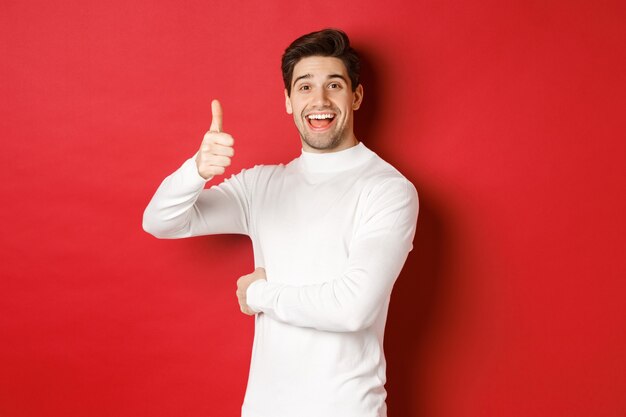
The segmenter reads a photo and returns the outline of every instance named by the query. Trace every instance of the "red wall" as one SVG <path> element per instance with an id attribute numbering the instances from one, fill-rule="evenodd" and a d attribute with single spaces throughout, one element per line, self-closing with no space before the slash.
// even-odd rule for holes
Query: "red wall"
<path id="1" fill-rule="evenodd" d="M 386 337 L 390 417 L 626 416 L 626 347 L 625 166 L 625 9 L 621 1 L 376 1 L 259 2 L 89 1 L 4 1 L 0 7 L 1 58 L 0 181 L 2 232 L 0 236 L 0 417 L 238 416 L 246 382 L 253 331 L 253 319 L 238 312 L 234 281 L 252 269 L 251 245 L 245 237 L 222 236 L 173 241 L 160 241 L 141 231 L 142 211 L 160 181 L 194 153 L 210 123 L 210 99 L 222 99 L 225 128 L 237 141 L 233 172 L 253 164 L 286 162 L 299 154 L 299 137 L 285 109 L 278 62 L 283 49 L 298 35 L 332 25 L 346 30 L 365 57 L 365 106 L 358 113 L 357 136 L 411 179 L 420 192 L 421 208 L 415 248 L 394 290 Z"/>

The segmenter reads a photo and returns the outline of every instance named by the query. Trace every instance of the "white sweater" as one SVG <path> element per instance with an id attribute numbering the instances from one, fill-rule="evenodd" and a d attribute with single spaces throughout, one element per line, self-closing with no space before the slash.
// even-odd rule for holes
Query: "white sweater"
<path id="1" fill-rule="evenodd" d="M 204 190 L 205 180 L 199 175 L 192 157 L 162 183 L 144 213 L 144 230 L 160 238 L 177 238 L 220 233 L 234 233 L 249 235 L 253 244 L 255 265 L 266 268 L 267 280 L 254 281 L 247 291 L 247 303 L 255 312 L 255 332 L 248 384 L 242 408 L 242 417 L 386 417 L 385 363 L 383 337 L 391 290 L 412 246 L 418 210 L 417 194 L 412 183 L 361 143 L 344 151 L 324 154 L 304 153 L 286 165 L 258 166 L 235 175 L 216 186 Z"/>

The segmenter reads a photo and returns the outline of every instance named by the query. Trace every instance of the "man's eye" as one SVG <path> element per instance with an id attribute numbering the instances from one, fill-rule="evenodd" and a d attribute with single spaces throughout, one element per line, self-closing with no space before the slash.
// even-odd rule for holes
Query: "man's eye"
<path id="1" fill-rule="evenodd" d="M 330 85 L 329 83 L 329 88 L 333 89 L 337 89 L 341 87 L 342 86 L 338 83 L 331 83 Z"/>
<path id="2" fill-rule="evenodd" d="M 300 86 L 299 90 L 309 90 L 310 88 L 311 87 L 307 85 L 303 85 L 301 86 Z"/>

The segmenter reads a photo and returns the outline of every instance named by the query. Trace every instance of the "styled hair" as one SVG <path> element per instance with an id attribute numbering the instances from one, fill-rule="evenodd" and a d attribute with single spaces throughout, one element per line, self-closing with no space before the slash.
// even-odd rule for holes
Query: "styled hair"
<path id="1" fill-rule="evenodd" d="M 312 56 L 334 57 L 340 59 L 346 67 L 351 83 L 352 92 L 356 89 L 359 84 L 360 66 L 360 59 L 357 53 L 350 45 L 348 36 L 343 31 L 336 29 L 325 29 L 301 36 L 290 44 L 285 51 L 282 57 L 282 73 L 284 84 L 289 96 L 290 94 L 294 67 L 301 59 Z"/>

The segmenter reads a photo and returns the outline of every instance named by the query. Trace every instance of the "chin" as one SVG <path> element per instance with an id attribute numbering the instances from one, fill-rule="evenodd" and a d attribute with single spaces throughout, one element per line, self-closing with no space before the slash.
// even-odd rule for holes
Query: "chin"
<path id="1" fill-rule="evenodd" d="M 332 150 L 340 146 L 342 142 L 342 136 L 336 134 L 329 137 L 315 137 L 308 132 L 300 133 L 301 138 L 306 145 L 313 149 L 320 151 L 328 150 Z"/>
<path id="2" fill-rule="evenodd" d="M 311 148 L 317 150 L 331 150 L 336 148 L 340 145 L 341 141 L 336 139 L 324 140 L 312 140 L 309 138 L 303 138 L 303 141 Z"/>

